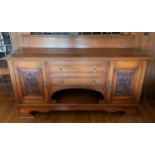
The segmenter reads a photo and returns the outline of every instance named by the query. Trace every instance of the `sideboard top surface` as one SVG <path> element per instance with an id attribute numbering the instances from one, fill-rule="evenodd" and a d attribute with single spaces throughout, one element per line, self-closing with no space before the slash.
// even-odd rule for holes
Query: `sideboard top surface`
<path id="1" fill-rule="evenodd" d="M 5 58 L 4 59 L 10 60 L 19 59 L 34 60 L 34 59 L 38 60 L 43 59 L 56 59 L 54 60 L 63 59 L 105 59 L 139 59 L 148 60 L 152 59 L 151 56 L 149 56 L 143 53 L 138 49 L 128 48 L 20 48 L 22 49 L 18 49 L 15 53 L 9 55 Z"/>

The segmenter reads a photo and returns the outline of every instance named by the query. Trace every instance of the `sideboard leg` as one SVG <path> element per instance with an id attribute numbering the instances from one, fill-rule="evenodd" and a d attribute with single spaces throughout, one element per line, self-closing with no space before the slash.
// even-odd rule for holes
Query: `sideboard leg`
<path id="1" fill-rule="evenodd" d="M 18 109 L 17 112 L 17 117 L 20 118 L 33 119 L 34 119 L 36 118 L 32 115 L 30 110 L 20 109 Z"/>

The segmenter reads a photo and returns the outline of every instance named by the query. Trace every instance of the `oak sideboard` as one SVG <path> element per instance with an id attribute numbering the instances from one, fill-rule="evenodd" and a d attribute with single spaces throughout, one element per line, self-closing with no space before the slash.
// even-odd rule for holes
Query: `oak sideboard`
<path id="1" fill-rule="evenodd" d="M 151 58 L 137 49 L 127 48 L 51 48 L 22 48 L 5 58 L 8 63 L 14 94 L 16 100 L 18 117 L 27 117 L 34 118 L 34 116 L 30 113 L 34 111 L 41 112 L 46 112 L 58 110 L 94 110 L 112 112 L 116 112 L 123 111 L 125 116 L 133 116 L 136 114 L 136 110 L 139 105 L 139 101 L 141 93 L 148 62 Z M 69 102 L 63 102 L 61 98 L 68 90 L 68 98 L 70 98 Z M 93 98 L 94 93 L 97 97 L 97 101 L 86 100 L 82 102 L 77 99 L 88 98 Z M 76 96 L 77 100 L 72 100 Z M 76 92 L 77 96 L 73 93 Z"/>

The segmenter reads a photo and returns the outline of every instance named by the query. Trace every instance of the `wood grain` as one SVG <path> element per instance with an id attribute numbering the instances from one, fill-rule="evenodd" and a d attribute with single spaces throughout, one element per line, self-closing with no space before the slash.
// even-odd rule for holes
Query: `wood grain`
<path id="1" fill-rule="evenodd" d="M 122 35 L 114 36 L 94 35 L 55 35 L 51 36 L 43 35 L 35 35 L 33 36 L 28 34 L 24 34 L 21 36 L 22 40 L 22 47 L 35 47 L 56 48 L 113 48 L 133 48 L 134 46 L 135 40 L 135 36 L 133 35 Z"/>
<path id="2" fill-rule="evenodd" d="M 91 60 L 95 59 L 99 60 L 100 59 L 104 60 L 108 59 L 119 60 L 117 59 L 124 60 L 122 59 L 135 60 L 152 60 L 151 56 L 150 56 L 146 53 L 140 52 L 142 51 L 138 49 L 128 48 L 85 48 L 87 49 L 83 48 L 20 48 L 22 49 L 18 49 L 14 54 L 9 55 L 3 59 L 6 60 L 10 60 L 8 59 L 15 60 L 21 59 L 24 60 L 48 60 L 63 60 L 80 59 L 80 60 L 84 59 L 84 61 L 88 61 L 90 58 Z"/>

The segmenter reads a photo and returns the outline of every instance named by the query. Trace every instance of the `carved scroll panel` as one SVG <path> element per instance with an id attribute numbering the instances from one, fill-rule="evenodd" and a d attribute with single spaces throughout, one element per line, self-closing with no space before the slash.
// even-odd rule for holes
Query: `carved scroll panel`
<path id="1" fill-rule="evenodd" d="M 41 94 L 41 70 L 37 69 L 33 70 L 24 70 L 20 69 L 19 71 L 21 78 L 22 85 L 23 89 L 24 96 L 40 96 Z"/>
<path id="2" fill-rule="evenodd" d="M 116 85 L 115 92 L 115 96 L 130 96 L 131 88 L 132 81 L 133 77 L 133 71 L 128 71 L 126 72 L 120 71 L 119 70 L 116 74 Z"/>

